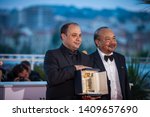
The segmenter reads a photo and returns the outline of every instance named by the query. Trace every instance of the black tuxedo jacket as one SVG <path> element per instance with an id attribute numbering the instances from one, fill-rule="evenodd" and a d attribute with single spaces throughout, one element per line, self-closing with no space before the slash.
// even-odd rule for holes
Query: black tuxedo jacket
<path id="1" fill-rule="evenodd" d="M 118 53 L 115 52 L 113 53 L 115 62 L 117 67 L 119 78 L 121 88 L 123 99 L 128 100 L 126 99 L 130 99 L 130 91 L 129 84 L 127 76 L 127 70 L 125 61 L 125 57 L 122 55 Z M 100 69 L 100 71 L 106 71 L 106 70 L 100 56 L 98 52 L 98 50 L 95 51 L 95 52 L 90 55 L 93 62 L 93 67 L 96 68 Z M 109 94 L 104 96 L 104 97 L 101 98 L 103 99 L 110 99 L 110 90 L 114 90 L 110 88 L 110 82 L 108 79 L 108 84 Z"/>
<path id="2" fill-rule="evenodd" d="M 63 44 L 59 49 L 53 50 L 48 50 L 46 53 L 44 61 L 44 70 L 46 74 L 47 80 L 48 85 L 47 86 L 46 99 L 63 99 L 61 100 L 68 99 L 77 99 L 77 97 L 75 95 L 74 83 L 75 73 L 76 70 L 75 69 L 73 61 L 67 56 L 69 56 L 65 49 L 64 48 Z M 77 57 L 76 66 L 77 64 L 79 65 L 92 66 L 89 56 L 78 51 L 77 52 Z"/>

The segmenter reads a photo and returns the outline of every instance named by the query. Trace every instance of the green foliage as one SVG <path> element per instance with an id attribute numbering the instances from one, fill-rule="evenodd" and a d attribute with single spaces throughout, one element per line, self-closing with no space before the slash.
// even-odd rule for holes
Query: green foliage
<path id="1" fill-rule="evenodd" d="M 34 66 L 34 70 L 39 73 L 42 79 L 40 80 L 45 81 L 46 81 L 45 77 L 46 78 L 43 68 L 43 65 L 39 64 L 41 65 L 36 65 Z"/>
<path id="2" fill-rule="evenodd" d="M 150 70 L 148 71 L 143 70 L 145 69 L 146 65 L 142 66 L 139 62 L 132 61 L 128 66 L 128 74 L 130 83 L 131 83 L 134 85 L 131 87 L 132 99 L 139 100 L 150 99 Z"/>
<path id="3" fill-rule="evenodd" d="M 149 51 L 141 51 L 137 53 L 137 57 L 149 57 L 150 55 L 149 56 Z"/>

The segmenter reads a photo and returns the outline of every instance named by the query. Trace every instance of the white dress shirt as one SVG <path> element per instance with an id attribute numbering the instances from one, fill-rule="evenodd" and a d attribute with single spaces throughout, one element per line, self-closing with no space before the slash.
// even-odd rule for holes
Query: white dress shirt
<path id="1" fill-rule="evenodd" d="M 104 56 L 107 54 L 105 54 L 101 51 L 98 49 L 98 51 L 103 63 L 106 70 L 107 75 L 109 80 L 110 80 L 111 94 L 111 99 L 114 100 L 121 100 L 122 98 L 122 96 L 120 84 L 118 73 L 118 72 L 114 58 L 113 61 L 111 61 L 108 59 L 107 63 L 104 59 Z M 114 54 L 112 53 L 110 54 L 108 55 L 110 55 Z"/>

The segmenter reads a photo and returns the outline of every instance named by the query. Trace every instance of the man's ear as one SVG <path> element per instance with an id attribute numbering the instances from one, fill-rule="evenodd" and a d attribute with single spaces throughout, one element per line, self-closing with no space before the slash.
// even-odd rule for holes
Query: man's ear
<path id="1" fill-rule="evenodd" d="M 100 45 L 98 40 L 95 40 L 95 43 L 98 48 Z"/>
<path id="2" fill-rule="evenodd" d="M 62 40 L 66 39 L 66 36 L 63 32 L 61 35 Z"/>

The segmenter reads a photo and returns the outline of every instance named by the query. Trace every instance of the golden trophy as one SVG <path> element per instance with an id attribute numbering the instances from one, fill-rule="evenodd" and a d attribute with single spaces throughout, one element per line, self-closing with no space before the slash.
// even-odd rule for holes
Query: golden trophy
<path id="1" fill-rule="evenodd" d="M 103 72 L 99 72 L 99 70 L 98 69 L 94 69 L 90 68 L 91 69 L 86 69 L 78 71 L 77 73 L 77 77 L 75 79 L 75 93 L 78 95 L 85 95 L 94 96 L 98 96 L 106 94 L 108 94 L 107 78 L 106 72 L 105 71 Z"/>

